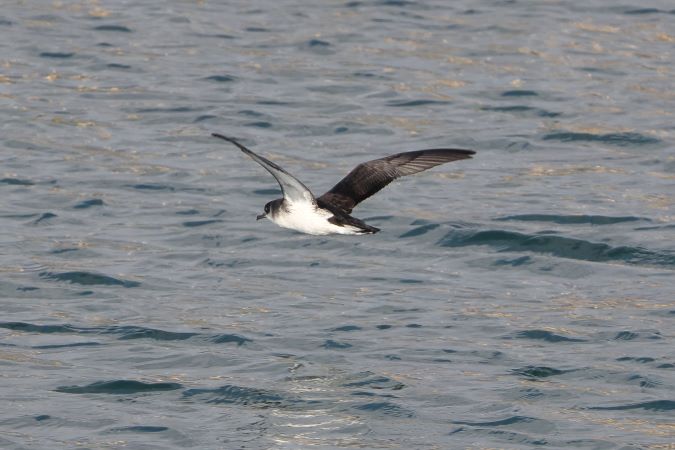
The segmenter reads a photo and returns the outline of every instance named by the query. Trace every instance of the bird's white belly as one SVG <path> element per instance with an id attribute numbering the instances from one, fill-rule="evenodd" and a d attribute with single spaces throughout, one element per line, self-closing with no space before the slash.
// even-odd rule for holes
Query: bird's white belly
<path id="1" fill-rule="evenodd" d="M 279 226 L 314 235 L 345 234 L 350 235 L 359 234 L 360 230 L 351 226 L 339 226 L 329 222 L 328 219 L 334 215 L 328 211 L 318 208 L 311 204 L 300 203 L 286 204 L 288 212 L 280 212 L 269 218 Z"/>

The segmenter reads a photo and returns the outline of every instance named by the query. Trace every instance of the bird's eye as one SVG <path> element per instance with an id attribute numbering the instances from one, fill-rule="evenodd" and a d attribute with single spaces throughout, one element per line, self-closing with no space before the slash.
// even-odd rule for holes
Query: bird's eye
<path id="1" fill-rule="evenodd" d="M 267 213 L 269 213 L 270 209 L 269 205 L 265 205 L 264 210 Z"/>

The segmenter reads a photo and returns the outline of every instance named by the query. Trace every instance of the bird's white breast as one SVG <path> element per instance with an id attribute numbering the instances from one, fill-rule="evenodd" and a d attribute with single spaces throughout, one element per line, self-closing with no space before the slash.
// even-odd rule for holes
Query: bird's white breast
<path id="1" fill-rule="evenodd" d="M 267 217 L 281 227 L 287 228 L 314 235 L 343 234 L 353 235 L 354 234 L 359 234 L 357 228 L 350 226 L 338 226 L 328 221 L 333 215 L 330 211 L 324 210 L 309 202 L 285 202 L 286 210 L 278 211 L 273 215 Z"/>

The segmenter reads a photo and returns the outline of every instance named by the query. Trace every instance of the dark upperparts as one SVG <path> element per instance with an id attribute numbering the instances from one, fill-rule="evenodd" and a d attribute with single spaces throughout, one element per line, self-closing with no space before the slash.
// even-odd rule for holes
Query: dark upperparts
<path id="1" fill-rule="evenodd" d="M 429 149 L 396 154 L 360 164 L 330 190 L 317 199 L 323 203 L 328 204 L 349 214 L 356 205 L 379 191 L 395 179 L 420 172 L 445 163 L 471 158 L 475 152 L 470 150 L 456 149 Z"/>

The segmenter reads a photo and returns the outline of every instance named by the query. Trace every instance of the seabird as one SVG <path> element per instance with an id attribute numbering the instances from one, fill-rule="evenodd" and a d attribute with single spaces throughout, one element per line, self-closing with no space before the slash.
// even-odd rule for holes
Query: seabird
<path id="1" fill-rule="evenodd" d="M 284 197 L 269 202 L 265 205 L 263 214 L 257 216 L 257 220 L 266 218 L 283 227 L 314 235 L 342 234 L 349 235 L 371 234 L 381 231 L 350 215 L 353 208 L 362 201 L 375 194 L 394 180 L 400 177 L 417 173 L 444 163 L 471 158 L 475 152 L 470 150 L 454 149 L 431 149 L 400 153 L 359 164 L 350 173 L 331 189 L 320 197 L 315 197 L 304 184 L 275 163 L 255 153 L 232 138 L 214 132 L 212 136 L 225 140 L 235 145 L 274 176 L 281 188 Z"/>

